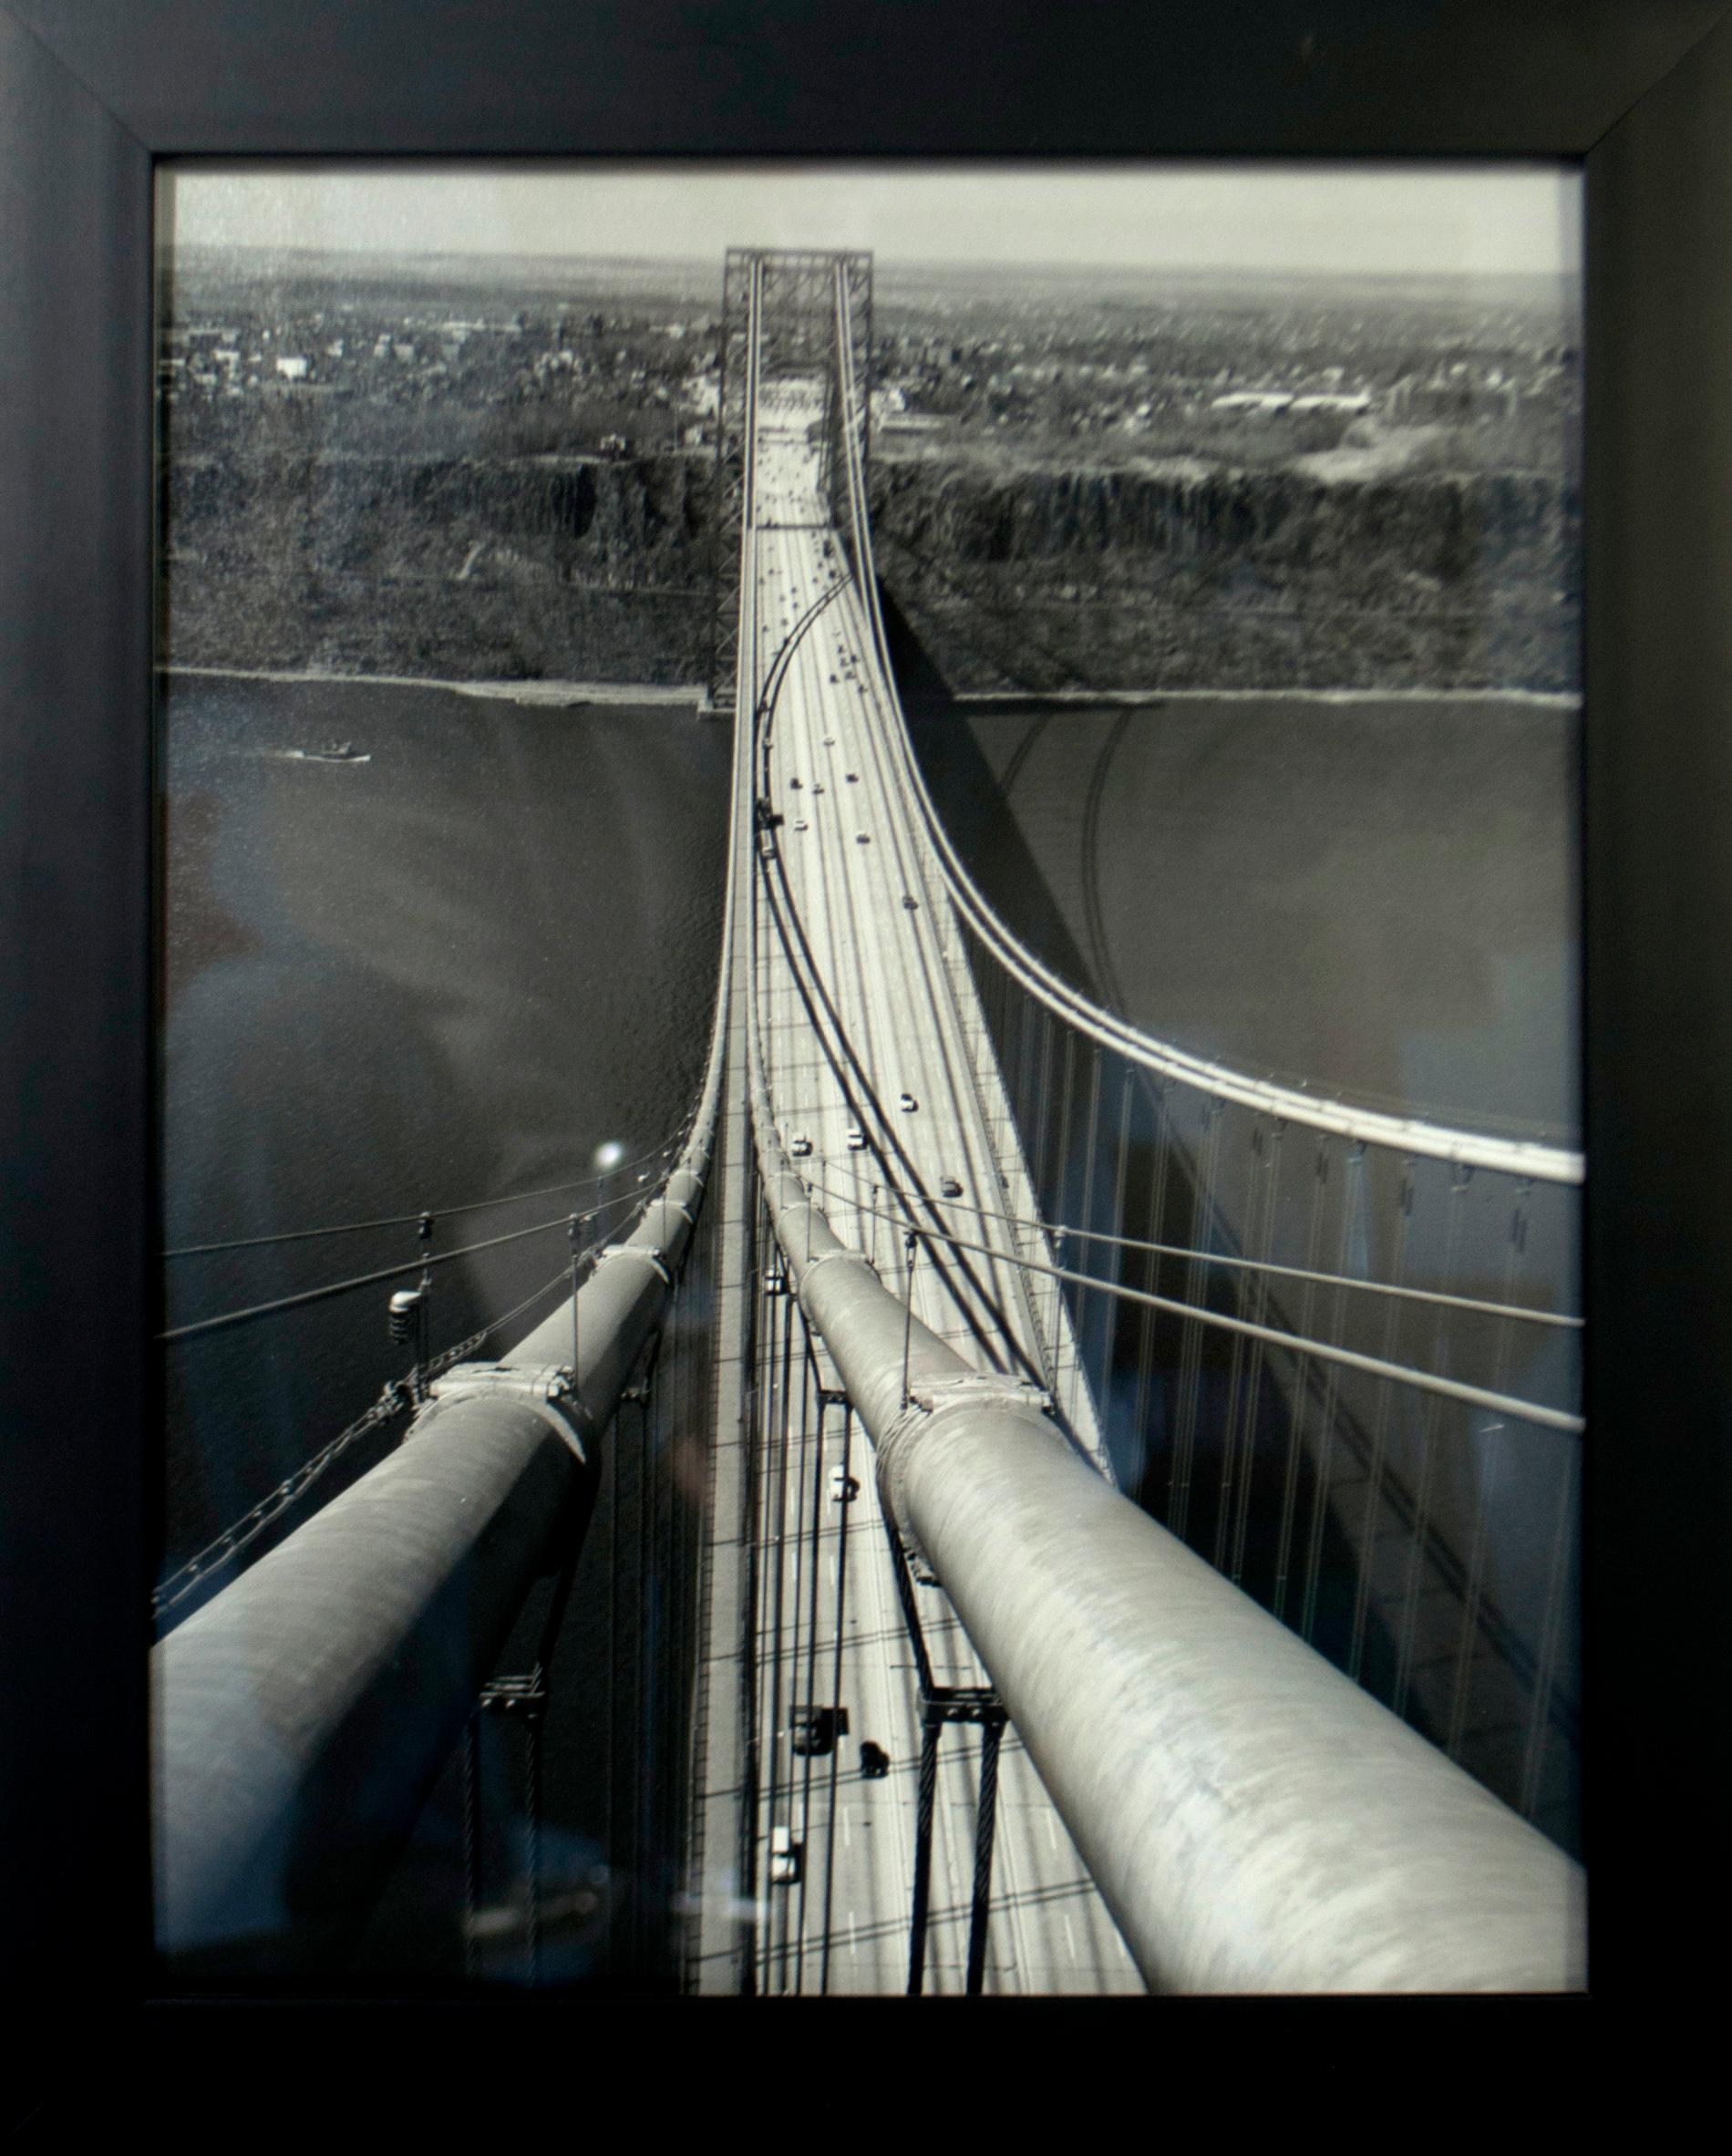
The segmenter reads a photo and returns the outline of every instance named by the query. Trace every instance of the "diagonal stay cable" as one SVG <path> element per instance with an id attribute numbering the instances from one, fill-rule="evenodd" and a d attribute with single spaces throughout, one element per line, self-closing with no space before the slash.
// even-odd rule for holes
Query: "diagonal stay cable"
<path id="1" fill-rule="evenodd" d="M 1311 1357 L 1510 1417 L 1517 1420 L 1579 1434 L 1587 1427 L 1583 1417 L 1309 1338 L 1289 1330 L 1262 1326 L 1179 1299 L 1163 1296 L 1063 1267 L 1043 1265 L 1027 1259 L 1028 1269 L 1059 1280 L 1282 1347 L 1299 1357 Z M 990 1248 L 941 1230 L 923 1228 L 903 1217 L 861 1204 L 858 1198 L 815 1180 L 808 1186 L 921 1237 L 991 1255 Z"/>
<path id="2" fill-rule="evenodd" d="M 1182 1258 L 1211 1265 L 1253 1272 L 1560 1328 L 1581 1330 L 1586 1322 L 1580 1315 L 1540 1310 L 1516 1305 L 1469 1297 L 1198 1249 L 1093 1231 L 1065 1223 L 1048 1225 L 1020 1215 L 994 1211 L 961 1199 L 946 1202 L 971 1214 L 1061 1238 L 1101 1243 L 1141 1253 Z M 847 1161 L 828 1162 L 863 1183 L 868 1180 Z M 1106 1283 L 1089 1276 L 1098 1288 Z"/>
<path id="3" fill-rule="evenodd" d="M 402 1215 L 171 1248 L 160 1253 L 162 1261 L 262 1247 L 403 1226 L 415 1226 L 424 1218 L 444 1219 L 602 1185 L 613 1178 L 664 1158 L 681 1141 L 677 1136 L 614 1169 L 570 1182 Z"/>
<path id="4" fill-rule="evenodd" d="M 414 1272 L 447 1264 L 472 1254 L 568 1227 L 570 1215 L 561 1217 L 434 1255 L 411 1254 L 398 1264 L 258 1305 L 221 1314 L 165 1331 L 155 1336 L 159 1343 L 170 1344 L 296 1307 L 304 1306 Z M 643 1202 L 639 1192 L 633 1191 L 606 1202 L 595 1209 L 596 1215 L 627 1203 Z"/>

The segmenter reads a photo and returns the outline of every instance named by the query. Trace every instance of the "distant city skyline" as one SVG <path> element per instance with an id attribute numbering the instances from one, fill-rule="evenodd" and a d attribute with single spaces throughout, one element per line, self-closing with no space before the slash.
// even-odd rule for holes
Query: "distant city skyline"
<path id="1" fill-rule="evenodd" d="M 1348 274 L 1570 274 L 1581 266 L 1580 176 L 1570 167 L 1507 165 L 1187 165 L 1061 166 L 603 164 L 564 168 L 406 163 L 390 168 L 275 162 L 164 169 L 163 228 L 181 245 L 248 245 L 360 253 L 599 257 L 691 262 L 717 257 L 727 245 L 871 249 L 886 269 L 966 264 L 1136 271 L 1225 270 Z"/>

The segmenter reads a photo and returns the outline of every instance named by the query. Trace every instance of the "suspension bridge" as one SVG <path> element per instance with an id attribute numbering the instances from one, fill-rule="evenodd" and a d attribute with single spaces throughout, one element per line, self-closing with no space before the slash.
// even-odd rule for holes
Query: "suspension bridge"
<path id="1" fill-rule="evenodd" d="M 948 841 L 910 745 L 879 603 L 870 526 L 871 257 L 735 250 L 725 264 L 714 698 L 734 721 L 728 889 L 708 1070 L 686 1130 L 572 1212 L 434 1256 L 424 1218 L 418 1280 L 392 1306 L 414 1367 L 363 1421 L 405 1424 L 390 1455 L 243 1567 L 246 1550 L 308 1492 L 354 1427 L 160 1589 L 155 1666 L 159 1943 L 174 1983 L 339 1970 L 439 1777 L 459 1773 L 466 1849 L 466 1965 L 478 1974 L 482 1728 L 517 1718 L 529 1782 L 514 1951 L 540 1973 L 539 1735 L 568 1695 L 606 1698 L 632 1660 L 631 1725 L 606 1762 L 605 1969 L 619 1981 L 706 1994 L 1566 1990 L 1585 1982 L 1574 1575 L 1581 1441 L 1580 1155 L 1310 1097 L 1184 1054 L 1097 1006 L 1016 944 Z M 566 1261 L 521 1308 L 435 1357 L 425 1291 L 442 1257 L 563 1228 Z M 177 1326 L 164 1351 L 256 1315 L 243 1307 Z M 406 1276 L 402 1267 L 338 1279 L 308 1299 Z"/>

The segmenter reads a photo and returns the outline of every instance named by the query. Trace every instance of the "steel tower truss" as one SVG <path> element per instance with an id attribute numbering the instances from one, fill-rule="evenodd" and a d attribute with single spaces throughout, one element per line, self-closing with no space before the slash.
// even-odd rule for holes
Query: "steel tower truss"
<path id="1" fill-rule="evenodd" d="M 820 375 L 825 383 L 822 481 L 843 546 L 848 546 L 847 459 L 841 449 L 842 407 L 838 335 L 848 336 L 859 395 L 851 420 L 860 442 L 863 470 L 870 440 L 872 257 L 870 253 L 728 249 L 725 264 L 715 496 L 712 637 L 709 689 L 714 707 L 725 709 L 734 698 L 738 658 L 739 582 L 747 430 L 752 418 L 747 407 L 753 273 L 760 271 L 761 321 L 760 381 Z"/>

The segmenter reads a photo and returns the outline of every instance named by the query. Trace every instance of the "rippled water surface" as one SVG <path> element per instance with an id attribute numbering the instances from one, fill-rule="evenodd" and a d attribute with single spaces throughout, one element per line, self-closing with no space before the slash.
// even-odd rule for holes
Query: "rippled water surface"
<path id="1" fill-rule="evenodd" d="M 162 1118 L 165 1239 L 170 1247 L 443 1209 L 585 1176 L 607 1143 L 628 1161 L 668 1137 L 692 1106 L 706 1050 L 721 917 L 727 729 L 668 706 L 536 708 L 427 686 L 202 680 L 174 686 L 166 708 L 166 893 Z M 385 1303 L 396 1281 L 170 1348 L 167 1541 L 171 1560 L 242 1511 L 372 1400 L 405 1359 L 386 1336 Z M 385 1266 L 416 1248 L 413 1227 L 177 1261 L 169 1267 L 168 1322 L 180 1323 Z M 433 1346 L 460 1337 L 559 1270 L 576 1192 L 436 1222 L 440 1251 L 552 1220 L 550 1232 L 443 1268 L 435 1278 Z M 347 741 L 366 762 L 295 761 L 284 751 Z"/>
<path id="2" fill-rule="evenodd" d="M 1570 1145 L 1580 1140 L 1577 710 L 1562 698 L 1195 695 L 1108 704 L 971 703 L 914 712 L 912 728 L 939 809 L 992 903 L 1026 944 L 1064 976 L 1158 1037 L 1238 1068 L 1400 1113 Z"/>

